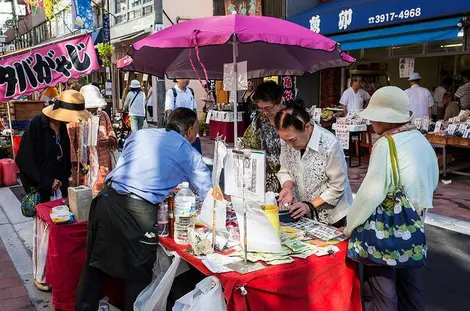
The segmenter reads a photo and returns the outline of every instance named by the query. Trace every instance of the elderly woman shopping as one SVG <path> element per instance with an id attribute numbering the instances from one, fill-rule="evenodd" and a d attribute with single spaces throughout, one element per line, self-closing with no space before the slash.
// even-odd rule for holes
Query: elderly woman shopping
<path id="1" fill-rule="evenodd" d="M 433 193 L 438 184 L 439 171 L 435 153 L 427 139 L 409 123 L 412 119 L 406 94 L 397 87 L 389 86 L 380 89 L 372 96 L 369 106 L 358 115 L 371 121 L 374 131 L 382 136 L 374 145 L 367 174 L 352 204 L 347 217 L 347 225 L 344 232 L 347 236 L 351 236 L 348 257 L 364 262 L 364 311 L 381 310 L 387 311 L 424 310 L 423 284 L 418 267 L 423 265 L 426 251 L 423 221 L 426 209 L 432 208 Z"/>
<path id="2" fill-rule="evenodd" d="M 341 144 L 333 134 L 311 122 L 310 115 L 303 107 L 286 108 L 275 116 L 275 125 L 282 140 L 281 154 L 280 158 L 281 168 L 278 175 L 282 188 L 279 199 L 281 207 L 287 206 L 291 215 L 294 219 L 307 216 L 338 227 L 344 226 L 348 207 L 353 198 L 348 178 L 348 173 L 345 158 Z"/>

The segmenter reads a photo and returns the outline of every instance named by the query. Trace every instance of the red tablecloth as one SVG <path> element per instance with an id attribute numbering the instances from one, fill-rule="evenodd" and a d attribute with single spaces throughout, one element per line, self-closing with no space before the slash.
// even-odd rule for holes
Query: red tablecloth
<path id="1" fill-rule="evenodd" d="M 312 256 L 306 259 L 295 259 L 294 263 L 268 267 L 263 270 L 244 275 L 233 272 L 216 275 L 224 288 L 224 295 L 228 303 L 228 311 L 246 311 L 250 310 L 261 311 L 267 310 L 324 311 L 361 311 L 360 286 L 356 271 L 356 264 L 346 261 L 347 241 L 338 245 L 341 251 L 333 256 L 321 257 Z M 160 243 L 168 249 L 176 251 L 182 258 L 206 275 L 212 274 L 203 264 L 200 260 L 184 251 L 185 248 L 178 245 L 170 238 L 161 238 Z M 244 286 L 248 293 L 244 298 L 241 294 L 238 286 Z"/>
<path id="2" fill-rule="evenodd" d="M 50 213 L 52 208 L 63 204 L 62 200 L 58 200 L 38 205 L 37 208 L 37 216 L 48 225 L 49 229 L 48 250 L 46 264 L 46 281 L 52 288 L 52 302 L 56 311 L 74 311 L 76 290 L 86 258 L 87 222 L 77 222 L 70 224 L 64 224 L 58 225 L 54 224 L 50 218 Z M 120 281 L 113 279 L 107 279 L 104 284 L 103 296 L 111 297 L 112 302 L 121 302 L 122 298 L 121 285 Z"/>
<path id="3" fill-rule="evenodd" d="M 62 204 L 62 200 L 58 200 L 38 205 L 37 208 L 37 216 L 48 225 L 49 229 L 48 251 L 46 265 L 46 278 L 47 282 L 53 289 L 52 295 L 53 305 L 56 310 L 68 310 L 73 311 L 75 308 L 75 295 L 76 289 L 86 257 L 86 248 L 87 222 L 78 222 L 71 224 L 54 225 L 49 216 L 52 208 Z"/>
<path id="4" fill-rule="evenodd" d="M 234 142 L 234 122 L 224 122 L 220 121 L 210 120 L 210 139 L 215 140 L 217 136 L 217 134 L 222 135 L 226 137 L 226 142 L 230 143 Z M 247 126 L 245 121 L 241 121 L 239 122 L 238 123 L 238 129 L 237 127 L 238 137 L 244 136 L 243 135 Z"/>

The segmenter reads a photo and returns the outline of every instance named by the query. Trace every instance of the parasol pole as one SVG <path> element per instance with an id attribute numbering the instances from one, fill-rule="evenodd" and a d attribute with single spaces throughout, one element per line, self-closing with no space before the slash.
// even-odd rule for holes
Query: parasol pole
<path id="1" fill-rule="evenodd" d="M 15 151 L 13 132 L 11 117 L 10 108 L 10 101 L 7 101 L 7 110 L 9 126 L 10 130 L 10 134 L 12 150 L 13 159 L 15 159 L 16 156 Z"/>
<path id="2" fill-rule="evenodd" d="M 238 76 L 237 67 L 238 45 L 238 41 L 236 35 L 234 33 L 232 42 L 233 46 L 233 57 L 234 75 L 234 79 L 233 90 L 232 91 L 234 95 L 230 97 L 234 98 L 234 130 L 234 142 L 237 142 L 238 134 L 238 124 L 237 93 Z"/>

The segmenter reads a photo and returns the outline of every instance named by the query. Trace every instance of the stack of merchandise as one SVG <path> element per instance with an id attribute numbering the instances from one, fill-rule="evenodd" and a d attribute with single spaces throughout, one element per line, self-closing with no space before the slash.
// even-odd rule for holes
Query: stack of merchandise
<path id="1" fill-rule="evenodd" d="M 470 138 L 470 126 L 469 111 L 461 111 L 459 115 L 446 121 L 440 120 L 434 123 L 429 122 L 429 118 L 415 119 L 415 124 L 418 130 L 420 130 L 423 134 L 427 133 L 431 133 L 437 136 L 449 137 Z"/>
<path id="2" fill-rule="evenodd" d="M 75 221 L 73 213 L 70 210 L 67 205 L 63 205 L 52 208 L 50 215 L 51 219 L 54 224 L 69 224 L 74 222 Z"/>

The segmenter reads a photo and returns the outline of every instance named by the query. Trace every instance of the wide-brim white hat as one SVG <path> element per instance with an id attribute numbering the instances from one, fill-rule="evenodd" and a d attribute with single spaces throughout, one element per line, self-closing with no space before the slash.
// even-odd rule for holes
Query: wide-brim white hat
<path id="1" fill-rule="evenodd" d="M 132 80 L 130 86 L 130 88 L 140 88 L 141 86 L 140 87 L 140 82 L 137 80 Z"/>
<path id="2" fill-rule="evenodd" d="M 49 118 L 55 120 L 65 122 L 75 123 L 86 122 L 90 116 L 89 112 L 85 110 L 85 101 L 83 96 L 80 92 L 73 90 L 68 90 L 61 93 L 58 98 L 55 102 L 42 110 L 43 114 Z"/>
<path id="3" fill-rule="evenodd" d="M 412 112 L 410 111 L 409 98 L 402 89 L 394 86 L 387 86 L 379 89 L 373 94 L 366 109 L 358 113 L 359 116 L 370 121 L 390 123 L 409 123 L 412 119 Z"/>
<path id="4" fill-rule="evenodd" d="M 100 91 L 98 87 L 95 86 L 90 84 L 91 85 L 86 85 L 81 88 L 80 92 L 83 96 L 85 100 L 85 108 L 88 109 L 96 109 L 100 108 L 102 109 L 106 108 L 107 104 L 103 97 L 102 96 Z"/>

